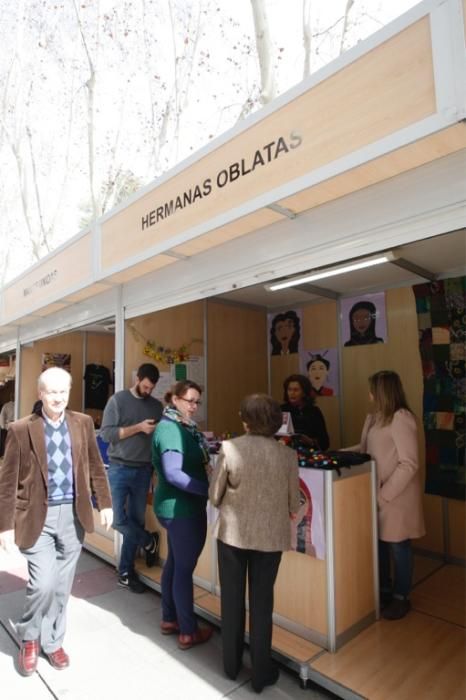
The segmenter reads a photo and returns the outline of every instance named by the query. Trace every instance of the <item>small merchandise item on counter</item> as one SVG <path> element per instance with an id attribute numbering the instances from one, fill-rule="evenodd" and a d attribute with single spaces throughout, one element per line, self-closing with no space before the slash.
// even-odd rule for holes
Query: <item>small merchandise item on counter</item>
<path id="1" fill-rule="evenodd" d="M 336 470 L 340 476 L 342 467 L 349 468 L 354 465 L 362 464 L 371 460 L 370 454 L 355 452 L 338 450 L 334 451 L 324 451 L 313 448 L 303 443 L 298 435 L 280 437 L 280 441 L 297 451 L 298 459 L 298 464 L 300 468 L 309 468 L 329 470 Z"/>
<path id="2" fill-rule="evenodd" d="M 209 454 L 218 454 L 221 445 L 222 439 L 216 436 L 213 432 L 209 431 L 204 431 L 203 434 L 206 439 L 208 446 Z"/>

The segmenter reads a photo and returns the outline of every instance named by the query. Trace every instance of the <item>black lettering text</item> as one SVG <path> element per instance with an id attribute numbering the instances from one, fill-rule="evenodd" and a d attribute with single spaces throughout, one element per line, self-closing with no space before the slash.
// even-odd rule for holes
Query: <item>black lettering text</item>
<path id="1" fill-rule="evenodd" d="M 283 137 L 279 137 L 276 148 L 274 157 L 275 159 L 279 156 L 281 152 L 287 153 L 289 150 Z"/>
<path id="2" fill-rule="evenodd" d="M 293 149 L 299 147 L 302 143 L 302 138 L 300 134 L 295 131 L 291 131 L 290 134 L 290 141 L 291 139 L 290 148 Z"/>
<path id="3" fill-rule="evenodd" d="M 228 180 L 228 171 L 224 169 L 225 170 L 222 170 L 218 173 L 216 181 L 217 181 L 217 187 L 222 188 L 227 184 Z"/>

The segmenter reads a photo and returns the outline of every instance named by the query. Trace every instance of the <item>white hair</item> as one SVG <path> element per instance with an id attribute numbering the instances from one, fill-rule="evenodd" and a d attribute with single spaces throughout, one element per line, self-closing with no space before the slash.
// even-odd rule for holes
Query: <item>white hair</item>
<path id="1" fill-rule="evenodd" d="M 50 381 L 62 379 L 66 377 L 68 380 L 68 384 L 70 388 L 72 383 L 72 378 L 70 373 L 63 369 L 59 367 L 51 367 L 42 372 L 39 376 L 38 381 L 38 390 L 44 389 Z"/>

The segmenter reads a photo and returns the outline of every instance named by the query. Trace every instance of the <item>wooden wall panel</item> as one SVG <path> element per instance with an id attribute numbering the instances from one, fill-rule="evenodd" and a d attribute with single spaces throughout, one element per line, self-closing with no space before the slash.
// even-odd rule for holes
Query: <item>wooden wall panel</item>
<path id="1" fill-rule="evenodd" d="M 266 315 L 264 311 L 240 305 L 226 304 L 211 299 L 207 305 L 208 341 L 208 428 L 218 434 L 226 431 L 242 433 L 243 429 L 238 413 L 240 402 L 247 394 L 255 392 L 267 392 L 267 362 Z"/>
<path id="2" fill-rule="evenodd" d="M 328 301 L 321 303 L 309 304 L 302 309 L 303 326 L 302 333 L 303 349 L 330 348 L 337 347 L 337 305 L 335 301 Z"/>
<path id="3" fill-rule="evenodd" d="M 449 546 L 449 554 L 450 556 L 466 560 L 466 502 L 449 498 L 448 503 Z"/>
<path id="4" fill-rule="evenodd" d="M 375 610 L 373 575 L 372 530 L 371 474 L 368 473 L 334 481 L 334 512 L 335 554 L 336 630 L 339 635 Z"/>
<path id="5" fill-rule="evenodd" d="M 204 355 L 204 341 L 203 302 L 193 302 L 149 314 L 127 321 L 125 331 L 125 387 L 130 387 L 132 383 L 132 372 L 145 362 L 152 362 L 157 365 L 160 371 L 168 371 L 168 365 L 155 361 L 143 354 L 144 343 L 136 339 L 131 331 L 132 327 L 147 340 L 153 341 L 158 345 L 175 348 L 190 344 L 189 351 L 194 355 Z"/>
<path id="6" fill-rule="evenodd" d="M 21 377 L 20 400 L 20 417 L 27 415 L 31 412 L 32 407 L 37 398 L 37 380 L 41 372 L 42 353 L 71 353 L 71 373 L 73 380 L 69 404 L 70 409 L 82 412 L 83 398 L 83 334 L 78 331 L 36 341 L 30 346 L 23 347 L 21 353 Z"/>
<path id="7" fill-rule="evenodd" d="M 290 551 L 284 553 L 274 589 L 274 612 L 298 624 L 314 630 L 324 635 L 327 635 L 326 565 L 325 561 L 296 552 Z"/>
<path id="8" fill-rule="evenodd" d="M 270 391 L 272 396 L 282 404 L 284 398 L 283 383 L 286 378 L 292 374 L 299 373 L 299 354 L 289 354 L 291 355 L 275 356 L 270 356 Z"/>

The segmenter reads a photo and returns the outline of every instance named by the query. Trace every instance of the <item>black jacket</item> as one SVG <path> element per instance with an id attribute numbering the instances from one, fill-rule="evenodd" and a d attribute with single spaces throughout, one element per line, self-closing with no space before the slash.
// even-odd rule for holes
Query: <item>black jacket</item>
<path id="1" fill-rule="evenodd" d="M 323 415 L 319 408 L 312 403 L 312 401 L 307 401 L 304 405 L 299 407 L 293 404 L 285 403 L 281 405 L 282 411 L 290 413 L 292 418 L 294 430 L 295 434 L 302 434 L 316 440 L 319 449 L 323 450 L 327 450 L 330 443 Z"/>

